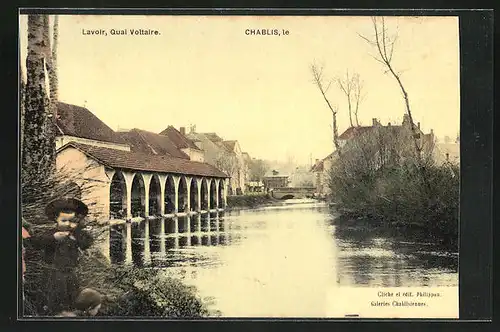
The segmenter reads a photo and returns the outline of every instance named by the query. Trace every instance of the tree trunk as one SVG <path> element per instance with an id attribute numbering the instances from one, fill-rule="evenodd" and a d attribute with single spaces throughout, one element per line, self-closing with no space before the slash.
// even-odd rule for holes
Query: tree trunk
<path id="1" fill-rule="evenodd" d="M 58 30 L 58 26 L 59 16 L 55 15 L 54 19 L 53 34 L 53 38 L 51 58 L 49 72 L 50 93 L 51 107 L 52 114 L 56 122 L 57 116 L 58 89 L 58 83 L 57 60 L 58 34 L 59 34 Z"/>
<path id="2" fill-rule="evenodd" d="M 21 155 L 23 150 L 24 130 L 25 105 L 25 89 L 24 74 L 21 64 L 19 67 L 20 72 L 19 73 L 19 99 L 20 105 L 19 103 L 20 121 L 20 135 Z"/>
<path id="3" fill-rule="evenodd" d="M 24 136 L 22 156 L 22 169 L 24 174 L 24 178 L 27 183 L 23 183 L 23 191 L 28 190 L 45 194 L 49 188 L 46 186 L 48 179 L 53 172 L 55 167 L 55 139 L 53 135 L 52 124 L 52 118 L 50 117 L 49 102 L 46 89 L 46 84 L 45 67 L 47 48 L 47 39 L 44 34 L 48 29 L 48 21 L 44 15 L 28 15 L 28 49 L 26 63 L 27 76 L 25 102 L 24 131 Z"/>

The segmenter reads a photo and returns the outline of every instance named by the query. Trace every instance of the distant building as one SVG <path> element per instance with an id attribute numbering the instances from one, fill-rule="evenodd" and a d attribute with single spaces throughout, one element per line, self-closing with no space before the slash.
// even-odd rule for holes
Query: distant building
<path id="1" fill-rule="evenodd" d="M 249 169 L 247 161 L 248 154 L 242 152 L 238 141 L 234 140 L 224 140 L 215 133 L 197 133 L 193 126 L 190 132 L 184 135 L 190 140 L 204 153 L 204 161 L 219 168 L 229 175 L 230 179 L 228 189 L 229 195 L 239 194 L 243 194 L 246 189 L 245 183 L 247 182 Z"/>
<path id="2" fill-rule="evenodd" d="M 414 154 L 415 148 L 414 134 L 411 128 L 411 123 L 408 115 L 405 114 L 401 125 L 393 125 L 390 123 L 384 126 L 376 118 L 372 119 L 372 125 L 368 126 L 348 127 L 339 137 L 339 143 L 342 153 L 348 154 L 352 151 L 361 150 L 368 155 L 370 159 L 375 161 L 371 167 L 378 170 L 389 158 L 405 158 Z M 314 175 L 314 184 L 317 194 L 322 195 L 328 195 L 330 191 L 329 186 L 329 175 L 331 168 L 338 156 L 337 152 L 333 152 L 321 160 L 317 160 L 311 169 Z M 433 150 L 435 139 L 432 128 L 429 134 L 424 134 L 420 128 L 420 122 L 414 125 L 417 140 L 422 149 L 423 157 Z M 389 150 L 381 157 L 378 145 L 379 139 L 384 139 L 386 143 L 398 151 L 397 156 Z"/>
<path id="3" fill-rule="evenodd" d="M 272 172 L 267 174 L 263 179 L 263 183 L 266 190 L 271 190 L 275 188 L 279 188 L 288 187 L 289 181 L 289 175 L 281 174 L 277 170 L 273 170 Z"/>
<path id="4" fill-rule="evenodd" d="M 178 149 L 182 151 L 189 156 L 190 160 L 204 162 L 204 154 L 202 150 L 191 140 L 187 138 L 186 134 L 185 127 L 180 127 L 180 130 L 175 129 L 173 126 L 169 126 L 159 134 L 167 136 L 170 140 Z"/>
<path id="5" fill-rule="evenodd" d="M 434 159 L 437 164 L 443 164 L 447 162 L 457 165 L 461 164 L 460 163 L 460 144 L 457 140 L 456 142 L 436 142 L 434 149 Z"/>
<path id="6" fill-rule="evenodd" d="M 334 152 L 321 160 L 317 159 L 316 160 L 315 164 L 312 166 L 311 171 L 313 174 L 313 185 L 316 189 L 315 193 L 319 196 L 325 196 L 330 193 L 330 189 L 328 184 L 329 176 L 330 171 L 333 163 L 333 161 L 336 157 L 336 153 Z"/>

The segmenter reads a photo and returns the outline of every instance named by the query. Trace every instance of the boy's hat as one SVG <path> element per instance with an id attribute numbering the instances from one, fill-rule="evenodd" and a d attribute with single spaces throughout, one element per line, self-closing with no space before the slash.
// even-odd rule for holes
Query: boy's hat
<path id="1" fill-rule="evenodd" d="M 84 311 L 90 308 L 93 308 L 97 306 L 102 303 L 102 296 L 100 293 L 93 289 L 89 288 L 85 288 L 80 292 L 75 301 L 75 308 L 79 310 Z"/>
<path id="2" fill-rule="evenodd" d="M 88 208 L 86 204 L 79 200 L 75 198 L 61 198 L 51 201 L 47 206 L 45 210 L 46 215 L 49 219 L 54 220 L 61 211 L 74 211 L 78 215 L 86 216 L 88 213 Z"/>

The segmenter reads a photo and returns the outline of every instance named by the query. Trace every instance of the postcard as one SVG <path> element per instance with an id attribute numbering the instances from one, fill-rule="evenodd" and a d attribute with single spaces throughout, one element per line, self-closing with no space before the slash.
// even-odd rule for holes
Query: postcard
<path id="1" fill-rule="evenodd" d="M 309 16 L 211 15 L 44 13 L 19 15 L 20 126 L 23 239 L 20 318 L 137 317 L 165 319 L 178 318 L 458 318 L 458 250 L 460 163 L 460 63 L 458 18 L 454 16 L 369 16 L 319 15 Z"/>

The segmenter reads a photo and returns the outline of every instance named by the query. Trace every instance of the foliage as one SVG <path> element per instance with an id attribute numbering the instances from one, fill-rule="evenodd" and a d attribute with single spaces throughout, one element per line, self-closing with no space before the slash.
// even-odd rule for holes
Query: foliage
<path id="1" fill-rule="evenodd" d="M 432 157 L 433 144 L 427 144 L 422 164 L 412 156 L 412 140 L 401 134 L 399 136 L 378 134 L 367 136 L 361 135 L 350 142 L 349 149 L 345 149 L 342 157 L 333 164 L 330 174 L 331 199 L 336 203 L 338 209 L 353 216 L 367 218 L 395 225 L 414 226 L 426 229 L 441 240 L 455 243 L 458 236 L 459 169 L 457 165 L 450 164 L 436 165 Z M 430 188 L 424 180 L 428 181 Z"/>
<path id="2" fill-rule="evenodd" d="M 163 276 L 158 269 L 148 269 L 123 266 L 113 268 L 112 272 L 106 280 L 114 287 L 121 290 L 121 294 L 110 301 L 102 313 L 103 315 L 112 316 L 170 317 L 179 318 L 198 318 L 210 316 L 210 312 L 202 300 L 196 296 L 196 289 L 185 285 L 181 281 Z"/>
<path id="3" fill-rule="evenodd" d="M 278 201 L 272 197 L 268 194 L 260 193 L 251 194 L 232 196 L 227 196 L 227 208 L 243 207 L 247 208 L 251 208 L 268 204 L 273 204 L 271 203 Z"/>

